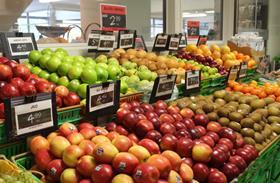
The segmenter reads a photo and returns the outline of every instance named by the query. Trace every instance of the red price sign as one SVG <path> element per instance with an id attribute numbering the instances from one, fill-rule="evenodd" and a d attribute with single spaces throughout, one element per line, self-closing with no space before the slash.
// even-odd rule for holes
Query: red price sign
<path id="1" fill-rule="evenodd" d="M 100 16 L 101 20 L 101 24 L 102 30 L 113 31 L 122 30 L 126 30 L 126 23 L 127 7 L 125 6 L 109 4 L 102 4 L 104 3 L 100 4 L 100 11 L 101 15 Z"/>

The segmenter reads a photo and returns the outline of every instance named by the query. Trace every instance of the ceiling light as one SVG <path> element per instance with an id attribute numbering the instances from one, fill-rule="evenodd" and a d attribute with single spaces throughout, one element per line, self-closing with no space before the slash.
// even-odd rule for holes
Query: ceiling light
<path id="1" fill-rule="evenodd" d="M 40 3 L 49 3 L 61 1 L 62 0 L 39 0 Z"/>
<path id="2" fill-rule="evenodd" d="M 205 12 L 205 13 L 210 14 L 214 14 L 216 12 L 213 10 L 208 10 L 206 11 Z"/>
<path id="3" fill-rule="evenodd" d="M 183 17 L 187 18 L 198 17 L 203 17 L 208 16 L 204 13 L 196 13 L 192 14 L 188 13 L 183 13 Z"/>

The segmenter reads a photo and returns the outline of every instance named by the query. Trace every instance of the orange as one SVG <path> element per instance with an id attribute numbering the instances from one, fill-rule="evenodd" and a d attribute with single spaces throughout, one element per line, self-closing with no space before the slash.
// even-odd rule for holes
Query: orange
<path id="1" fill-rule="evenodd" d="M 232 91 L 233 90 L 229 87 L 225 87 L 227 88 L 224 90 L 228 91 Z"/>
<path id="2" fill-rule="evenodd" d="M 263 86 L 267 87 L 271 86 L 271 84 L 267 82 L 263 84 L 265 85 Z"/>
<path id="3" fill-rule="evenodd" d="M 256 61 L 252 59 L 248 61 L 248 66 L 249 68 L 253 68 L 256 64 Z"/>
<path id="4" fill-rule="evenodd" d="M 244 55 L 242 53 L 238 53 L 236 56 L 236 59 L 241 60 L 245 59 L 244 58 Z"/>
<path id="5" fill-rule="evenodd" d="M 266 97 L 268 97 L 273 98 L 275 101 L 276 97 L 275 95 L 270 95 Z"/>
<path id="6" fill-rule="evenodd" d="M 274 94 L 278 97 L 280 96 L 280 88 L 277 88 Z"/>
<path id="7" fill-rule="evenodd" d="M 263 91 L 258 94 L 258 95 L 260 98 L 264 98 L 268 95 Z"/>
<path id="8" fill-rule="evenodd" d="M 241 91 L 243 88 L 243 86 L 241 85 L 235 85 L 233 88 L 234 91 Z"/>
<path id="9" fill-rule="evenodd" d="M 228 82 L 228 86 L 232 88 L 239 83 L 236 82 L 231 80 Z"/>
<path id="10" fill-rule="evenodd" d="M 252 58 L 248 55 L 243 55 L 244 62 L 245 61 L 247 62 Z"/>
<path id="11" fill-rule="evenodd" d="M 251 91 L 251 94 L 254 95 L 258 95 L 262 92 L 259 88 L 255 88 L 257 89 Z"/>
<path id="12" fill-rule="evenodd" d="M 280 102 L 280 97 L 279 95 L 276 99 L 277 102 Z"/>
<path id="13" fill-rule="evenodd" d="M 246 93 L 250 93 L 252 91 L 252 87 L 246 86 L 244 86 L 241 91 L 241 92 Z"/>

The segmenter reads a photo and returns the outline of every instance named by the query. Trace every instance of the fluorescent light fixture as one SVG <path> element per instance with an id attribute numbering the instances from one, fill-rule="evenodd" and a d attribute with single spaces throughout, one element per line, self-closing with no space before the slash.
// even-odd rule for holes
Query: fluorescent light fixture
<path id="1" fill-rule="evenodd" d="M 205 12 L 205 13 L 210 14 L 214 14 L 216 12 L 213 10 L 208 10 L 206 11 Z"/>
<path id="2" fill-rule="evenodd" d="M 208 16 L 204 13 L 192 13 L 194 14 L 190 13 L 186 12 L 187 13 L 183 13 L 183 17 L 188 18 L 199 17 L 203 17 Z"/>
<path id="3" fill-rule="evenodd" d="M 49 3 L 61 1 L 62 0 L 39 0 L 40 3 Z"/>

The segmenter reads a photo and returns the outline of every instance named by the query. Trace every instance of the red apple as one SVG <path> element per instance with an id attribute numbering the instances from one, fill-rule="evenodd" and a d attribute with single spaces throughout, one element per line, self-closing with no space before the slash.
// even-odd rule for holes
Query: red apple
<path id="1" fill-rule="evenodd" d="M 114 122 L 108 122 L 110 123 L 106 123 L 106 129 L 109 131 L 115 131 L 115 130 L 117 126 L 118 125 Z"/>
<path id="2" fill-rule="evenodd" d="M 192 156 L 195 161 L 204 162 L 209 162 L 211 159 L 213 152 L 212 148 L 208 145 L 204 143 L 198 143 L 200 144 L 195 144 L 193 147 L 192 152 Z"/>
<path id="3" fill-rule="evenodd" d="M 67 89 L 66 87 L 61 85 L 62 86 L 57 86 L 54 90 L 57 96 L 64 97 L 68 95 L 69 93 L 68 87 Z"/>
<path id="4" fill-rule="evenodd" d="M 7 65 L 1 64 L 0 65 L 0 71 L 1 69 L 0 76 L 0 80 L 3 81 L 11 81 L 9 80 L 13 77 L 13 73 L 11 67 Z"/>
<path id="5" fill-rule="evenodd" d="M 176 132 L 176 130 L 175 126 L 171 123 L 162 123 L 160 126 L 160 132 L 163 134 L 172 134 Z"/>
<path id="6" fill-rule="evenodd" d="M 36 152 L 35 156 L 35 160 L 36 164 L 37 165 L 39 169 L 43 170 L 43 171 L 47 169 L 48 164 L 52 161 L 53 157 L 52 156 L 47 149 L 40 149 Z"/>
<path id="7" fill-rule="evenodd" d="M 193 160 L 190 158 L 183 158 L 182 161 L 182 165 L 184 163 L 191 167 L 193 166 Z"/>
<path id="8" fill-rule="evenodd" d="M 144 114 L 145 113 L 144 109 L 139 106 L 137 107 L 132 107 L 132 109 L 131 110 L 138 114 Z"/>
<path id="9" fill-rule="evenodd" d="M 223 144 L 218 144 L 213 148 L 216 149 L 220 149 L 224 151 L 226 153 L 230 153 L 229 147 L 227 145 Z"/>
<path id="10" fill-rule="evenodd" d="M 229 181 L 233 179 L 239 175 L 240 171 L 236 165 L 232 163 L 227 163 L 223 166 L 222 171 L 224 174 L 225 174 Z"/>
<path id="11" fill-rule="evenodd" d="M 151 111 L 147 111 L 145 114 L 145 115 L 149 121 L 150 120 L 153 118 L 158 117 L 158 116 L 155 112 Z"/>
<path id="12" fill-rule="evenodd" d="M 93 152 L 95 145 L 92 141 L 88 140 L 84 140 L 80 142 L 79 146 L 83 151 L 85 155 L 92 155 L 93 153 Z"/>
<path id="13" fill-rule="evenodd" d="M 205 133 L 207 132 L 205 128 L 202 126 L 195 126 L 195 128 L 199 133 L 201 137 L 207 134 Z"/>
<path id="14" fill-rule="evenodd" d="M 204 114 L 196 114 L 194 117 L 194 121 L 196 125 L 206 126 L 209 121 L 208 116 Z"/>
<path id="15" fill-rule="evenodd" d="M 159 118 L 162 123 L 174 123 L 175 121 L 175 119 L 169 114 L 164 113 L 166 114 L 161 114 Z"/>
<path id="16" fill-rule="evenodd" d="M 177 121 L 174 123 L 174 125 L 176 128 L 176 130 L 185 129 L 186 129 L 186 127 L 184 123 Z"/>
<path id="17" fill-rule="evenodd" d="M 101 164 L 97 166 L 96 166 L 93 171 L 91 177 L 93 182 L 96 183 L 111 183 L 111 181 L 113 177 L 113 172 L 112 167 L 108 164 Z"/>
<path id="18" fill-rule="evenodd" d="M 194 117 L 194 113 L 191 109 L 187 108 L 183 108 L 185 109 L 181 109 L 180 113 L 184 118 L 188 119 L 192 119 L 193 115 Z"/>
<path id="19" fill-rule="evenodd" d="M 91 183 L 93 182 L 89 179 L 83 179 L 78 182 L 80 183 Z"/>
<path id="20" fill-rule="evenodd" d="M 81 130 L 85 128 L 94 129 L 95 127 L 90 123 L 92 122 L 82 121 L 84 122 L 80 121 L 82 122 L 79 124 L 79 130 Z"/>
<path id="21" fill-rule="evenodd" d="M 232 141 L 227 138 L 221 138 L 218 142 L 218 144 L 224 144 L 228 147 L 230 151 L 233 149 L 233 143 L 231 142 Z"/>
<path id="22" fill-rule="evenodd" d="M 55 159 L 53 160 L 48 163 L 47 170 L 47 175 L 50 176 L 53 181 L 59 181 L 60 177 L 60 176 L 66 167 L 62 160 L 60 159 Z"/>
<path id="23" fill-rule="evenodd" d="M 153 122 L 151 122 L 147 120 L 141 120 L 136 124 L 135 128 L 136 128 L 135 132 L 137 136 L 142 138 L 146 136 L 144 135 L 148 134 L 146 133 L 154 129 L 154 127 L 152 123 Z"/>
<path id="24" fill-rule="evenodd" d="M 137 143 L 139 142 L 139 140 L 137 136 L 133 133 L 130 133 L 128 136 L 128 137 L 132 142 Z"/>
<path id="25" fill-rule="evenodd" d="M 238 149 L 239 148 L 243 147 L 245 144 L 243 137 L 239 134 L 236 134 L 237 136 L 234 146 L 234 148 Z"/>
<path id="26" fill-rule="evenodd" d="M 52 90 L 48 82 L 42 81 L 38 81 L 35 85 L 36 88 L 38 93 L 48 93 L 52 92 Z"/>
<path id="27" fill-rule="evenodd" d="M 18 88 L 18 89 L 22 89 L 21 88 L 24 84 L 25 83 L 24 80 L 18 77 L 15 77 L 10 80 L 10 84 L 12 84 Z"/>
<path id="28" fill-rule="evenodd" d="M 209 133 L 208 131 L 206 135 L 210 136 L 214 141 L 216 144 L 219 140 L 219 135 L 217 133 L 210 131 Z"/>
<path id="29" fill-rule="evenodd" d="M 154 111 L 154 107 L 150 104 L 146 103 L 142 103 L 141 106 L 142 109 L 146 112 L 150 111 Z"/>
<path id="30" fill-rule="evenodd" d="M 190 131 L 189 131 L 192 139 L 195 140 L 193 139 L 197 139 L 201 137 L 202 136 L 199 131 L 198 129 L 190 129 Z"/>
<path id="31" fill-rule="evenodd" d="M 51 140 L 50 145 L 50 150 L 53 155 L 58 158 L 61 158 L 65 149 L 71 145 L 69 141 L 65 138 L 61 136 L 56 136 Z"/>
<path id="32" fill-rule="evenodd" d="M 165 150 L 161 155 L 167 158 L 169 161 L 172 167 L 172 169 L 178 172 L 179 172 L 180 167 L 182 163 L 181 157 L 175 152 L 170 150 Z"/>
<path id="33" fill-rule="evenodd" d="M 9 66 L 13 69 L 19 65 L 18 62 L 17 62 L 13 60 L 9 60 L 8 62 L 5 62 L 5 65 Z"/>
<path id="34" fill-rule="evenodd" d="M 96 133 L 94 129 L 86 128 L 80 130 L 80 134 L 86 139 L 92 139 L 95 135 L 96 137 Z"/>
<path id="35" fill-rule="evenodd" d="M 0 119 L 5 119 L 5 114 L 4 103 L 0 103 Z"/>
<path id="36" fill-rule="evenodd" d="M 31 139 L 33 140 L 30 141 L 29 148 L 30 146 L 30 150 L 34 155 L 37 154 L 37 151 L 42 149 L 49 150 L 50 148 L 50 144 L 48 140 L 46 138 L 39 135 L 40 136 L 37 136 Z"/>
<path id="37" fill-rule="evenodd" d="M 63 97 L 63 102 L 65 106 L 72 106 L 80 104 L 80 98 L 77 94 L 73 92 L 69 92 L 69 93 L 68 95 Z"/>
<path id="38" fill-rule="evenodd" d="M 23 79 L 24 80 L 28 79 L 28 78 L 30 75 L 30 71 L 28 67 L 23 64 L 18 64 L 14 69 L 13 67 L 13 71 L 14 77 L 19 77 Z"/>
<path id="39" fill-rule="evenodd" d="M 157 143 L 149 139 L 141 139 L 143 140 L 139 141 L 138 145 L 145 147 L 151 154 L 159 154 L 160 152 L 160 151 L 159 147 Z"/>
<path id="40" fill-rule="evenodd" d="M 3 64 L 4 64 L 10 61 L 8 58 L 4 57 L 1 56 L 0 59 L 0 63 Z"/>
<path id="41" fill-rule="evenodd" d="M 112 141 L 114 139 L 118 136 L 120 135 L 115 131 L 112 131 L 110 132 L 105 136 Z"/>
<path id="42" fill-rule="evenodd" d="M 116 132 L 120 134 L 121 135 L 125 135 L 126 137 L 129 133 L 123 126 L 119 125 L 116 127 Z"/>
<path id="43" fill-rule="evenodd" d="M 136 167 L 139 163 L 139 161 L 135 155 L 125 152 L 119 152 L 115 157 L 112 164 L 114 169 L 118 172 L 121 173 L 131 174 Z"/>
<path id="44" fill-rule="evenodd" d="M 167 112 L 167 110 L 162 108 L 157 108 L 154 110 L 155 114 L 156 112 L 158 116 L 159 114 L 159 116 L 163 114 L 166 114 Z"/>
<path id="45" fill-rule="evenodd" d="M 5 81 L 0 81 L 0 89 L 8 83 Z"/>
<path id="46" fill-rule="evenodd" d="M 119 135 L 114 139 L 113 139 L 112 143 L 119 151 L 120 152 L 127 152 L 129 148 L 133 145 L 131 140 L 127 137 L 123 135 Z"/>
<path id="47" fill-rule="evenodd" d="M 158 100 L 154 105 L 155 108 L 164 109 L 166 109 L 168 106 L 164 101 L 160 100 Z"/>
<path id="48" fill-rule="evenodd" d="M 138 101 L 132 100 L 134 101 L 130 102 L 130 104 L 133 108 L 136 107 L 140 107 L 140 103 Z"/>
<path id="49" fill-rule="evenodd" d="M 193 180 L 194 175 L 193 172 L 192 167 L 187 164 L 183 162 L 182 163 L 180 167 L 179 172 L 183 182 L 192 182 Z"/>
<path id="50" fill-rule="evenodd" d="M 1 99 L 4 100 L 6 98 L 16 97 L 20 96 L 20 93 L 17 87 L 11 84 L 6 84 L 6 85 L 2 87 L 0 92 L 1 94 Z"/>
<path id="51" fill-rule="evenodd" d="M 155 129 L 157 129 L 157 131 L 160 127 L 161 123 L 158 117 L 155 117 L 149 120 L 153 123 Z"/>
<path id="52" fill-rule="evenodd" d="M 215 167 L 221 167 L 228 159 L 228 157 L 224 151 L 220 149 L 215 149 L 213 152 L 213 154 L 211 160 L 211 164 Z"/>
<path id="53" fill-rule="evenodd" d="M 210 171 L 210 173 L 208 177 L 208 183 L 227 183 L 227 179 L 225 175 L 223 175 L 225 174 L 217 170 L 215 171 Z"/>
<path id="54" fill-rule="evenodd" d="M 203 143 L 205 142 L 199 139 L 195 139 L 194 141 L 193 139 L 194 145 L 196 145 L 202 143 Z"/>
<path id="55" fill-rule="evenodd" d="M 160 177 L 164 179 L 166 179 L 168 177 L 170 170 L 171 172 L 172 167 L 170 162 L 167 158 L 162 155 L 156 154 L 152 155 L 147 161 L 147 163 L 151 164 L 151 165 L 156 167 L 159 171 L 160 173 Z"/>
<path id="56" fill-rule="evenodd" d="M 127 102 L 123 102 L 120 106 L 120 108 L 122 108 L 130 110 L 132 106 L 131 105 L 131 104 Z"/>
<path id="57" fill-rule="evenodd" d="M 191 134 L 185 129 L 180 129 L 182 130 L 177 131 L 174 133 L 175 137 L 179 139 L 183 137 L 186 137 L 191 138 Z"/>
<path id="58" fill-rule="evenodd" d="M 63 106 L 63 102 L 61 97 L 57 96 L 56 97 L 56 106 L 59 108 Z"/>
<path id="59" fill-rule="evenodd" d="M 83 156 L 78 160 L 77 164 L 76 169 L 82 176 L 86 177 L 90 177 L 93 171 L 96 166 L 96 165 L 95 161 L 93 157 L 89 155 L 85 155 Z"/>
<path id="60" fill-rule="evenodd" d="M 206 136 L 203 136 L 200 138 L 203 142 L 207 144 L 211 147 L 213 148 L 215 145 L 215 143 L 213 139 L 209 136 L 205 135 Z"/>
<path id="61" fill-rule="evenodd" d="M 159 171 L 156 167 L 151 165 L 148 163 L 141 163 L 135 168 L 133 174 L 133 178 L 135 182 L 136 183 L 157 183 L 158 180 L 160 176 L 160 172 Z"/>
<path id="62" fill-rule="evenodd" d="M 234 143 L 236 139 L 237 135 L 236 137 L 236 133 L 230 128 L 224 127 L 219 131 L 219 136 L 223 138 L 227 138 Z"/>
<path id="63" fill-rule="evenodd" d="M 60 134 L 64 136 L 65 137 L 66 137 L 72 133 L 74 132 L 78 132 L 78 130 L 75 125 L 67 122 L 65 123 L 64 123 L 60 126 L 59 130 Z"/>
<path id="64" fill-rule="evenodd" d="M 247 149 L 251 151 L 253 155 L 253 159 L 256 159 L 258 156 L 259 155 L 258 152 L 254 146 L 247 144 L 245 146 L 244 144 L 244 149 Z"/>
<path id="65" fill-rule="evenodd" d="M 80 179 L 81 178 L 76 169 L 72 168 L 66 168 L 62 173 L 60 177 L 60 182 L 63 183 L 78 183 Z"/>
<path id="66" fill-rule="evenodd" d="M 207 126 L 207 131 L 210 131 L 218 133 L 221 129 L 222 127 L 218 122 L 214 122 L 212 121 L 208 123 Z"/>
<path id="67" fill-rule="evenodd" d="M 152 130 L 148 132 L 145 137 L 146 138 L 150 139 L 158 143 L 159 143 L 162 137 L 161 133 L 155 130 Z"/>
<path id="68" fill-rule="evenodd" d="M 85 139 L 83 135 L 81 133 L 77 132 L 74 132 L 70 134 L 67 136 L 67 139 L 72 145 L 76 145 L 81 144 L 79 143 Z"/>
<path id="69" fill-rule="evenodd" d="M 182 157 L 191 157 L 192 149 L 194 144 L 192 140 L 190 138 L 184 137 L 185 138 L 180 138 L 177 143 L 176 150 L 177 153 Z"/>
<path id="70" fill-rule="evenodd" d="M 111 163 L 115 157 L 119 152 L 117 148 L 110 142 L 104 142 L 102 143 L 97 143 L 94 148 L 93 155 L 96 161 L 100 163 Z"/>
<path id="71" fill-rule="evenodd" d="M 179 107 L 178 107 L 175 105 L 170 105 L 167 109 L 168 113 L 171 114 L 176 114 L 180 113 L 180 111 Z"/>
<path id="72" fill-rule="evenodd" d="M 62 158 L 64 163 L 69 167 L 76 167 L 77 164 L 80 157 L 82 157 L 84 154 L 83 150 L 77 145 L 72 145 L 68 146 L 63 152 L 63 154 Z"/>
<path id="73" fill-rule="evenodd" d="M 147 117 L 143 114 L 138 114 L 138 120 L 147 120 Z"/>
<path id="74" fill-rule="evenodd" d="M 240 172 L 242 172 L 246 169 L 247 165 L 245 161 L 241 156 L 235 155 L 236 156 L 232 156 L 229 158 L 229 162 L 234 164 L 239 168 Z"/>
<path id="75" fill-rule="evenodd" d="M 180 122 L 184 119 L 183 118 L 179 113 L 175 113 L 170 115 L 175 119 L 176 122 Z"/>
<path id="76" fill-rule="evenodd" d="M 210 173 L 210 171 L 208 167 L 206 167 L 208 166 L 202 163 L 196 163 L 196 165 L 195 163 L 193 167 L 192 167 L 194 175 L 194 179 L 200 182 L 205 182 L 207 179 Z"/>
<path id="77" fill-rule="evenodd" d="M 125 126 L 125 127 L 129 128 L 133 128 L 137 123 L 138 121 L 138 117 L 136 113 L 134 112 L 130 112 L 128 113 L 124 116 L 123 123 Z"/>
<path id="78" fill-rule="evenodd" d="M 184 123 L 187 129 L 192 129 L 196 126 L 195 125 L 192 119 L 185 119 L 187 118 L 183 119 L 182 123 Z"/>
<path id="79" fill-rule="evenodd" d="M 26 96 L 35 95 L 36 93 L 36 89 L 34 85 L 30 83 L 26 82 L 24 82 L 23 86 L 20 87 L 20 91 L 22 95 Z"/>
<path id="80" fill-rule="evenodd" d="M 244 159 L 246 162 L 248 166 L 250 163 L 254 158 L 251 157 L 253 156 L 251 151 L 247 149 L 241 148 L 239 148 L 238 150 L 237 148 L 236 155 L 238 155 Z"/>
<path id="81" fill-rule="evenodd" d="M 124 118 L 124 116 L 130 112 L 128 109 L 123 108 L 119 108 L 116 113 L 118 122 L 122 122 Z"/>
<path id="82" fill-rule="evenodd" d="M 54 83 L 52 82 L 49 82 L 49 87 L 50 85 L 51 92 L 55 92 L 55 88 L 58 86 Z"/>
<path id="83" fill-rule="evenodd" d="M 170 134 L 168 134 L 164 135 L 161 139 L 160 144 L 161 150 L 175 150 L 177 141 L 178 140 L 174 135 Z"/>

